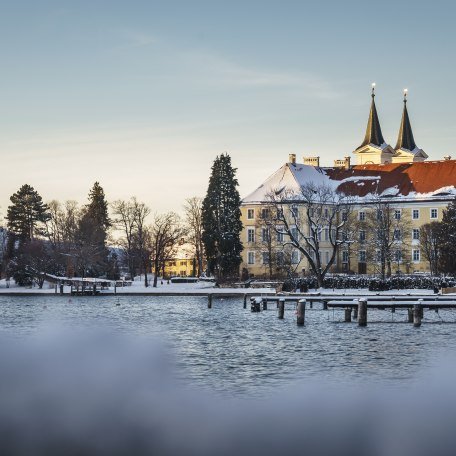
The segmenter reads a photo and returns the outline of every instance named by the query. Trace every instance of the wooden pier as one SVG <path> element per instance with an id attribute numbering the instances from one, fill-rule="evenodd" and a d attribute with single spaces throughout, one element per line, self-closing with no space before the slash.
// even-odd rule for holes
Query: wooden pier
<path id="1" fill-rule="evenodd" d="M 314 302 L 321 302 L 323 310 L 334 309 L 344 310 L 344 321 L 348 323 L 353 319 L 358 321 L 358 326 L 366 326 L 368 321 L 368 310 L 389 310 L 393 313 L 397 310 L 407 310 L 408 320 L 415 327 L 420 327 L 424 314 L 424 310 L 432 310 L 438 313 L 439 309 L 456 309 L 456 296 L 426 295 L 377 295 L 365 297 L 359 295 L 343 296 L 331 295 L 290 295 L 282 296 L 250 297 L 252 312 L 261 312 L 260 303 L 265 303 L 262 310 L 267 310 L 267 303 L 272 302 L 276 303 L 279 319 L 283 319 L 285 308 L 285 303 L 293 303 L 298 315 L 297 322 L 298 326 L 303 326 L 306 307 L 307 302 L 311 309 Z"/>

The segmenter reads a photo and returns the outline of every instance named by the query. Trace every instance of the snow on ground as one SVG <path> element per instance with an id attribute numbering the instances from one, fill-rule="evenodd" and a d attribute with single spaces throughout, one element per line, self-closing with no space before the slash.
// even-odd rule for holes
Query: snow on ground
<path id="1" fill-rule="evenodd" d="M 175 293 L 179 294 L 184 293 L 193 294 L 206 294 L 212 292 L 216 294 L 238 294 L 242 295 L 248 292 L 258 294 L 275 292 L 275 288 L 257 288 L 253 289 L 237 288 L 216 288 L 212 282 L 180 283 L 169 283 L 165 280 L 159 280 L 156 288 L 152 287 L 153 277 L 149 277 L 150 285 L 146 288 L 144 285 L 144 276 L 140 280 L 138 276 L 133 282 L 131 286 L 121 287 L 117 287 L 117 293 L 140 294 L 161 294 L 159 293 L 171 294 Z M 19 287 L 11 280 L 8 288 L 5 279 L 0 280 L 0 294 L 5 293 L 55 293 L 55 284 L 49 282 L 45 282 L 41 290 L 37 286 L 31 287 Z M 114 286 L 101 292 L 112 294 L 114 291 Z M 70 293 L 70 287 L 65 285 L 64 290 L 65 295 Z"/>

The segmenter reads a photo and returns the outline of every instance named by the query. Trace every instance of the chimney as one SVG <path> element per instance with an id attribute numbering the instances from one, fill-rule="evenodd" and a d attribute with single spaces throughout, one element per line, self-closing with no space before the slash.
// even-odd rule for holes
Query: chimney
<path id="1" fill-rule="evenodd" d="M 296 162 L 296 154 L 289 154 L 289 163 L 295 164 Z"/>
<path id="2" fill-rule="evenodd" d="M 310 166 L 319 167 L 320 165 L 320 158 L 319 156 L 309 157 L 305 157 L 304 155 L 303 160 L 303 164 L 306 165 Z"/>
<path id="3" fill-rule="evenodd" d="M 445 161 L 451 160 L 451 156 L 449 155 L 447 155 L 443 157 Z"/>

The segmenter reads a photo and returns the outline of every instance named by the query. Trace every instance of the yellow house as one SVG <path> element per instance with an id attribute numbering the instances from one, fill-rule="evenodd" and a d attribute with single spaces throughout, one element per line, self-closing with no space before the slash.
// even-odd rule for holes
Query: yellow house
<path id="1" fill-rule="evenodd" d="M 184 277 L 189 277 L 195 275 L 196 261 L 193 247 L 189 244 L 185 243 L 181 243 L 172 258 L 165 260 L 164 269 L 164 277 L 173 277 L 177 276 Z"/>
<path id="2" fill-rule="evenodd" d="M 373 231 L 367 224 L 379 204 L 392 209 L 393 217 L 401 228 L 397 238 L 393 271 L 412 273 L 429 271 L 429 265 L 423 254 L 423 249 L 420 243 L 420 227 L 428 223 L 441 220 L 445 208 L 456 196 L 456 161 L 448 157 L 439 161 L 425 161 L 429 157 L 415 144 L 407 108 L 407 100 L 405 92 L 403 111 L 397 143 L 394 149 L 384 141 L 376 108 L 373 89 L 370 113 L 363 143 L 353 151 L 357 164 L 352 166 L 350 157 L 335 161 L 334 167 L 321 167 L 319 157 L 303 157 L 302 163 L 297 163 L 295 154 L 290 154 L 288 162 L 283 165 L 255 190 L 243 199 L 241 209 L 243 226 L 242 239 L 244 246 L 242 267 L 255 276 L 264 276 L 283 273 L 284 250 L 288 258 L 288 271 L 300 275 L 309 271 L 309 262 L 297 249 L 290 245 L 289 239 L 281 234 L 278 225 L 269 234 L 263 217 L 270 204 L 271 195 L 287 190 L 297 195 L 307 183 L 329 187 L 350 197 L 350 215 L 356 232 L 351 233 L 351 242 L 339 250 L 331 271 L 352 271 L 360 273 L 373 273 L 378 271 L 380 261 L 374 247 Z M 322 269 L 329 263 L 332 255 L 331 232 L 322 224 L 319 234 L 319 249 Z M 305 219 L 304 205 L 295 200 L 288 210 L 295 210 L 299 217 Z M 300 236 L 305 236 L 304 227 Z"/>

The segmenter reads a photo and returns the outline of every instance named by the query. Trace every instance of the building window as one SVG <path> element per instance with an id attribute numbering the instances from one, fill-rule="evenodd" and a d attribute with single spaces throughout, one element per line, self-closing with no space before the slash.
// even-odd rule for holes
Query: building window
<path id="1" fill-rule="evenodd" d="M 254 219 L 254 209 L 248 209 L 247 212 L 247 218 L 250 220 Z"/>
<path id="2" fill-rule="evenodd" d="M 347 221 L 348 219 L 348 215 L 347 211 L 342 211 L 341 218 L 342 216 L 342 221 Z"/>
<path id="3" fill-rule="evenodd" d="M 359 211 L 359 221 L 365 221 L 365 215 L 366 217 L 365 211 Z"/>
<path id="4" fill-rule="evenodd" d="M 378 209 L 380 210 L 377 210 L 377 221 L 381 221 L 383 217 L 383 213 L 382 210 Z"/>
<path id="5" fill-rule="evenodd" d="M 329 228 L 325 228 L 324 231 L 324 239 L 325 241 L 329 241 Z"/>
<path id="6" fill-rule="evenodd" d="M 419 262 L 420 260 L 420 250 L 416 249 L 413 249 L 412 252 L 412 257 L 414 262 Z"/>
<path id="7" fill-rule="evenodd" d="M 299 264 L 299 251 L 295 250 L 292 251 L 291 259 L 291 263 L 295 265 L 298 264 Z"/>
<path id="8" fill-rule="evenodd" d="M 395 210 L 394 212 L 394 216 L 395 220 L 400 220 L 401 218 L 401 210 Z"/>
<path id="9" fill-rule="evenodd" d="M 255 232 L 254 228 L 248 228 L 247 233 L 247 240 L 249 243 L 253 243 L 255 240 Z"/>
<path id="10" fill-rule="evenodd" d="M 430 218 L 433 219 L 437 219 L 438 217 L 438 209 L 434 208 L 433 207 L 430 211 Z"/>
<path id="11" fill-rule="evenodd" d="M 278 251 L 280 252 L 277 252 L 277 265 L 279 266 L 283 266 L 284 262 L 284 255 L 282 251 Z"/>
<path id="12" fill-rule="evenodd" d="M 292 206 L 291 209 L 291 215 L 295 218 L 299 217 L 298 216 L 298 207 L 296 206 Z"/>
<path id="13" fill-rule="evenodd" d="M 269 219 L 269 209 L 267 208 L 263 208 L 261 212 L 261 218 L 265 220 Z"/>
<path id="14" fill-rule="evenodd" d="M 366 251 L 364 250 L 360 250 L 359 253 L 359 262 L 366 262 Z"/>
<path id="15" fill-rule="evenodd" d="M 395 253 L 395 261 L 398 263 L 402 261 L 402 251 L 400 250 L 396 250 Z"/>
<path id="16" fill-rule="evenodd" d="M 401 230 L 397 228 L 395 229 L 394 230 L 394 234 L 393 234 L 395 242 L 396 241 L 400 241 L 401 239 Z"/>
<path id="17" fill-rule="evenodd" d="M 419 240 L 420 238 L 420 230 L 418 229 L 413 229 L 412 232 L 412 239 L 415 240 Z"/>
<path id="18" fill-rule="evenodd" d="M 262 260 L 264 265 L 269 265 L 269 260 L 270 262 L 269 256 L 269 252 L 262 252 Z"/>
<path id="19" fill-rule="evenodd" d="M 248 264 L 251 265 L 255 264 L 255 252 L 248 252 Z"/>
<path id="20" fill-rule="evenodd" d="M 327 251 L 325 252 L 325 256 L 326 264 L 330 263 L 329 262 L 329 251 Z"/>
<path id="21" fill-rule="evenodd" d="M 413 209 L 412 214 L 412 219 L 416 220 L 419 219 L 420 212 L 419 209 Z"/>
<path id="22" fill-rule="evenodd" d="M 262 241 L 263 243 L 267 243 L 269 240 L 269 229 L 267 228 L 262 228 Z"/>
<path id="23" fill-rule="evenodd" d="M 348 251 L 342 251 L 342 262 L 344 263 L 348 263 L 349 259 Z"/>
<path id="24" fill-rule="evenodd" d="M 366 240 L 366 231 L 364 230 L 360 230 L 359 233 L 359 242 L 365 242 Z"/>
<path id="25" fill-rule="evenodd" d="M 277 208 L 277 217 L 279 220 L 284 218 L 283 209 L 281 208 Z"/>
<path id="26" fill-rule="evenodd" d="M 281 227 L 277 227 L 277 242 L 281 242 L 280 243 L 284 242 L 284 237 L 283 228 Z"/>
<path id="27" fill-rule="evenodd" d="M 292 227 L 291 230 L 291 235 L 293 239 L 298 240 L 299 240 L 298 230 L 297 227 Z"/>

